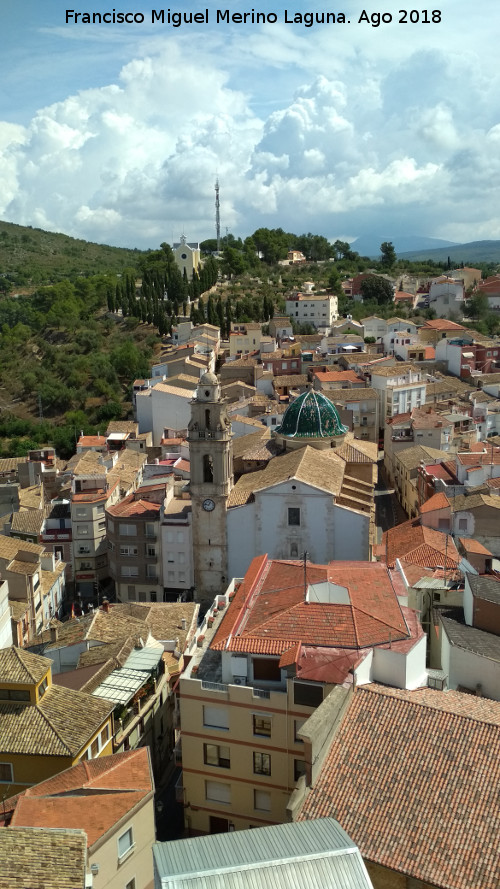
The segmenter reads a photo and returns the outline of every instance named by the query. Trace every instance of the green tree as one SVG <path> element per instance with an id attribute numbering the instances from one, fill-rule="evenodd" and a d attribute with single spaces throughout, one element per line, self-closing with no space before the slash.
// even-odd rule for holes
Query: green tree
<path id="1" fill-rule="evenodd" d="M 380 263 L 383 268 L 389 268 L 393 267 L 395 263 L 397 258 L 395 249 L 392 242 L 384 241 L 380 246 L 381 255 L 380 259 Z"/>
<path id="2" fill-rule="evenodd" d="M 391 283 L 385 279 L 376 275 L 370 275 L 362 281 L 360 287 L 364 302 L 375 302 L 381 305 L 393 302 L 394 294 L 393 287 Z"/>

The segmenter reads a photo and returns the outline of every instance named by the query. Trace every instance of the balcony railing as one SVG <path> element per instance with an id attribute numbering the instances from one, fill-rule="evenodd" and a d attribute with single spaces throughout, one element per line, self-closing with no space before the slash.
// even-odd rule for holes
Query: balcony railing
<path id="1" fill-rule="evenodd" d="M 212 691 L 228 692 L 228 685 L 221 683 L 213 682 L 202 680 L 202 689 Z"/>
<path id="2" fill-rule="evenodd" d="M 252 691 L 254 697 L 256 697 L 264 699 L 270 699 L 270 690 L 258 689 L 254 688 Z"/>

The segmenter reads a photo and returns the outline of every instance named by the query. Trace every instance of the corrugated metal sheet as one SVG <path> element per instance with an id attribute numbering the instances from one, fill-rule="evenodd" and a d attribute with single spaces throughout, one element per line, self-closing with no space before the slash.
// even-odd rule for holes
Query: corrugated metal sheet
<path id="1" fill-rule="evenodd" d="M 171 889 L 261 889 L 288 889 L 296 884 L 303 889 L 369 889 L 371 885 L 359 851 L 334 819 L 316 820 L 234 832 L 165 843 L 156 843 L 153 848 L 155 867 L 162 886 Z"/>
<path id="2" fill-rule="evenodd" d="M 153 646 L 149 646 L 139 649 L 134 649 L 129 656 L 124 664 L 124 668 L 127 668 L 149 672 L 156 668 L 163 655 L 164 650 L 162 644 L 158 644 Z"/>
<path id="3" fill-rule="evenodd" d="M 130 670 L 125 668 L 113 671 L 93 693 L 94 696 L 104 698 L 118 704 L 119 703 L 127 704 L 133 696 L 145 683 L 146 677 L 143 671 Z"/>

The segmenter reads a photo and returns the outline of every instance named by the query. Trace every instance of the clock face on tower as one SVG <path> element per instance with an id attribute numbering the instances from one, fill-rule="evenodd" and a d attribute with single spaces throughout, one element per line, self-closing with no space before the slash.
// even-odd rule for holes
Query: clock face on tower
<path id="1" fill-rule="evenodd" d="M 202 506 L 202 507 L 205 511 L 210 512 L 215 508 L 215 502 L 211 499 L 208 498 L 203 501 Z"/>

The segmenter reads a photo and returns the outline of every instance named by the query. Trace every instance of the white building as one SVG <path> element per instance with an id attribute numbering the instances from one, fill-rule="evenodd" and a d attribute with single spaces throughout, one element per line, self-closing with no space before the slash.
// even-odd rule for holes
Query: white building
<path id="1" fill-rule="evenodd" d="M 321 294 L 314 294 L 312 290 L 314 285 L 309 282 L 304 287 L 304 291 L 293 294 L 286 299 L 286 310 L 289 317 L 299 323 L 309 323 L 316 328 L 329 328 L 338 317 L 338 299 L 337 295 Z"/>
<path id="2" fill-rule="evenodd" d="M 201 378 L 192 407 L 192 417 L 189 427 L 191 478 L 190 488 L 193 507 L 193 549 L 196 596 L 205 599 L 216 594 L 227 579 L 244 574 L 254 555 L 267 551 L 272 558 L 300 558 L 306 550 L 310 558 L 322 563 L 337 559 L 370 560 L 373 540 L 373 488 L 376 478 L 377 447 L 372 443 L 346 439 L 347 428 L 342 426 L 336 408 L 322 393 L 310 390 L 303 393 L 289 406 L 275 432 L 279 454 L 271 458 L 264 469 L 244 474 L 234 485 L 232 435 L 226 404 L 215 375 L 207 374 Z"/>
<path id="3" fill-rule="evenodd" d="M 13 643 L 11 619 L 11 613 L 8 596 L 8 584 L 5 580 L 0 583 L 0 649 L 10 647 Z"/>
<path id="4" fill-rule="evenodd" d="M 371 387 L 379 392 L 380 402 L 380 419 L 383 423 L 388 418 L 398 414 L 410 412 L 416 407 L 420 407 L 425 403 L 426 395 L 426 384 L 421 379 L 421 372 L 410 365 L 401 365 L 397 367 L 380 366 L 372 369 Z"/>
<path id="5" fill-rule="evenodd" d="M 184 433 L 187 429 L 191 411 L 190 404 L 196 389 L 182 389 L 166 382 L 159 382 L 148 390 L 137 393 L 136 402 L 137 419 L 140 433 L 153 432 L 153 446 L 159 446 L 164 435 L 164 429 L 169 429 Z"/>

